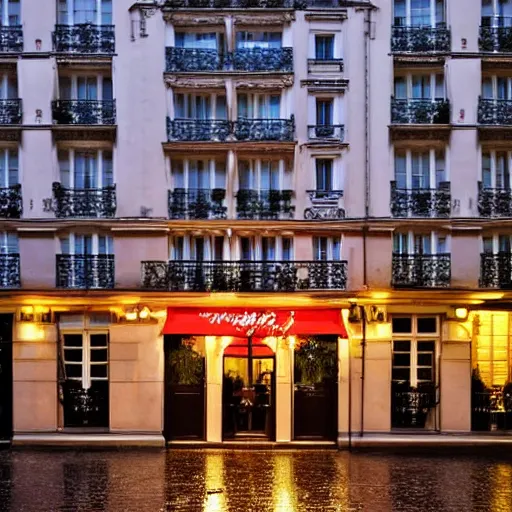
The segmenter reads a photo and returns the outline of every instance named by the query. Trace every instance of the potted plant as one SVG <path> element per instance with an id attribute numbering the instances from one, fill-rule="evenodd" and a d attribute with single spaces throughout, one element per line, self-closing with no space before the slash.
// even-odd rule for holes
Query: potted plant
<path id="1" fill-rule="evenodd" d="M 330 344 L 320 342 L 314 338 L 308 338 L 295 352 L 295 366 L 298 371 L 301 385 L 310 386 L 314 386 L 336 377 L 336 352 L 330 346 Z"/>
<path id="2" fill-rule="evenodd" d="M 172 384 L 179 385 L 196 385 L 200 384 L 203 378 L 204 362 L 202 355 L 193 350 L 192 344 L 184 342 L 179 348 L 171 351 L 169 357 L 170 357 L 171 379 Z"/>

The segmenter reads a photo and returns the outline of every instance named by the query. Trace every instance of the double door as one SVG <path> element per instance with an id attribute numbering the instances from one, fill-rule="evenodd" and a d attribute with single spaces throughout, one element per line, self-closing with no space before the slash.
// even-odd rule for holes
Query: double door
<path id="1" fill-rule="evenodd" d="M 12 355 L 12 315 L 0 315 L 0 439 L 9 439 L 12 435 L 12 431 L 13 427 L 12 423 L 13 393 L 13 373 L 12 368 L 13 364 Z"/>

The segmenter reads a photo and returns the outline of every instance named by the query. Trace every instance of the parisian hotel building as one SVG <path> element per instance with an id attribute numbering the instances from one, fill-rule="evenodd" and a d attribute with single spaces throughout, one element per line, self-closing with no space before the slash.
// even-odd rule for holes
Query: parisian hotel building
<path id="1" fill-rule="evenodd" d="M 136 435 L 170 443 L 189 440 L 210 443 L 264 441 L 337 443 L 341 448 L 368 434 L 504 432 L 512 428 L 512 179 L 512 0 L 48 0 L 0 0 L 0 436 L 17 443 L 69 433 Z"/>

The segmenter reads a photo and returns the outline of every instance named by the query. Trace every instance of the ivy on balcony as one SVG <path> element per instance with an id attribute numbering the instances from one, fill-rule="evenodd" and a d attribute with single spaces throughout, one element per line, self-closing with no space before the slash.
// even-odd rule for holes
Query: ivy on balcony
<path id="1" fill-rule="evenodd" d="M 390 209 L 393 217 L 449 217 L 451 212 L 451 201 L 450 182 L 440 182 L 438 189 L 403 189 L 397 188 L 396 181 L 391 181 L 391 188 Z"/>
<path id="2" fill-rule="evenodd" d="M 68 218 L 72 217 L 79 218 L 111 218 L 115 217 L 117 204 L 116 199 L 116 186 L 114 185 L 98 189 L 72 189 L 64 188 L 59 182 L 53 182 L 53 193 L 55 204 L 55 216 L 58 218 Z"/>
<path id="3" fill-rule="evenodd" d="M 485 253 L 481 254 L 480 279 L 479 285 L 483 288 L 508 289 L 512 289 L 512 254 L 509 252 L 500 252 L 496 254 L 490 253 Z"/>
<path id="4" fill-rule="evenodd" d="M 21 218 L 22 212 L 22 200 L 21 185 L 17 184 L 9 187 L 0 188 L 0 217 L 4 218 L 15 219 Z"/>
<path id="5" fill-rule="evenodd" d="M 512 100 L 496 99 L 485 99 L 479 96 L 478 109 L 478 123 L 486 125 L 512 125 Z"/>
<path id="6" fill-rule="evenodd" d="M 225 219 L 227 216 L 227 209 L 224 205 L 226 191 L 220 188 L 212 189 L 193 189 L 175 188 L 174 190 L 170 190 L 168 196 L 168 213 L 170 219 Z"/>
<path id="7" fill-rule="evenodd" d="M 4 53 L 17 52 L 23 52 L 23 32 L 21 24 L 20 26 L 4 26 L 0 27 L 0 52 Z"/>
<path id="8" fill-rule="evenodd" d="M 512 190 L 503 188 L 504 189 L 492 188 L 484 188 L 482 182 L 478 182 L 479 191 L 478 196 L 478 210 L 481 217 L 512 217 Z"/>
<path id="9" fill-rule="evenodd" d="M 396 99 L 392 96 L 391 101 L 391 122 L 394 124 L 450 124 L 450 104 L 448 100 L 412 99 Z"/>
<path id="10" fill-rule="evenodd" d="M 479 47 L 481 51 L 488 52 L 501 52 L 505 53 L 512 52 L 512 27 L 510 26 L 495 27 L 489 26 L 481 26 L 480 28 Z"/>
<path id="11" fill-rule="evenodd" d="M 435 28 L 427 27 L 403 26 L 394 26 L 392 29 L 391 48 L 392 52 L 401 53 L 446 53 L 450 52 L 451 44 L 451 36 L 449 28 L 443 27 L 439 27 Z"/>
<path id="12" fill-rule="evenodd" d="M 14 125 L 21 124 L 22 120 L 22 99 L 2 99 L 0 102 L 0 125 Z"/>
<path id="13" fill-rule="evenodd" d="M 56 25 L 53 35 L 53 39 L 54 51 L 60 53 L 85 54 L 113 54 L 115 51 L 115 27 L 111 25 L 96 25 L 89 23 L 84 24 L 70 25 Z"/>
<path id="14" fill-rule="evenodd" d="M 116 125 L 116 104 L 115 100 L 58 100 L 52 102 L 52 112 L 54 123 L 61 125 Z"/>
<path id="15" fill-rule="evenodd" d="M 395 252 L 392 256 L 392 287 L 426 288 L 449 287 L 451 278 L 451 258 L 450 254 L 397 254 Z"/>

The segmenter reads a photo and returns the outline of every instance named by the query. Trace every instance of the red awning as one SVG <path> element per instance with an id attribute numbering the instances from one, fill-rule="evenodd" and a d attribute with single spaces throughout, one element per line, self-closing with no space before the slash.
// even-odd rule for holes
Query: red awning
<path id="1" fill-rule="evenodd" d="M 233 336 L 237 337 L 252 336 L 262 338 L 267 336 L 304 335 L 336 335 L 346 338 L 347 334 L 342 319 L 340 309 L 301 309 L 295 310 L 252 308 L 168 308 L 166 323 L 162 334 L 218 336 Z"/>

